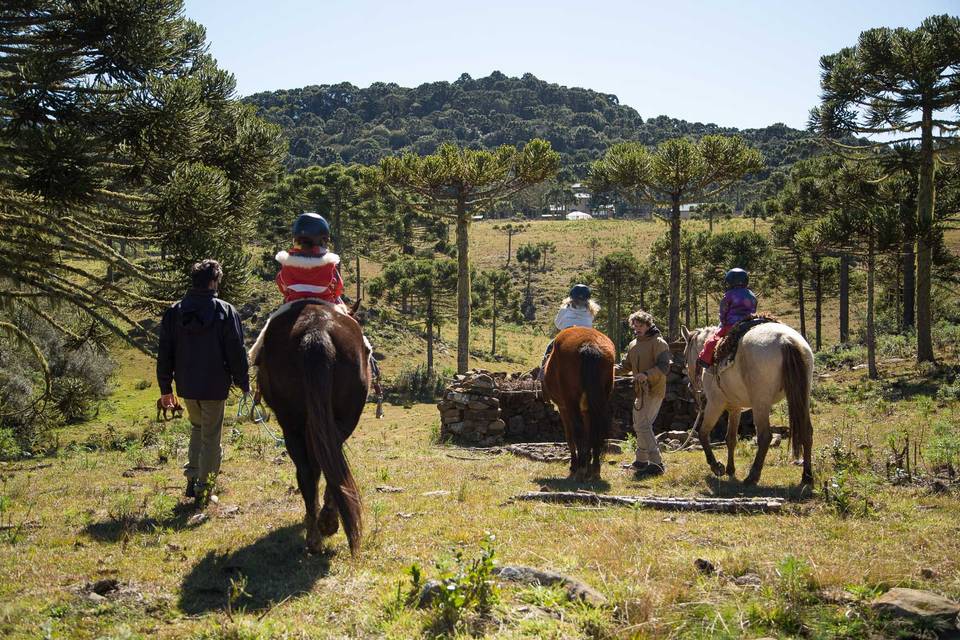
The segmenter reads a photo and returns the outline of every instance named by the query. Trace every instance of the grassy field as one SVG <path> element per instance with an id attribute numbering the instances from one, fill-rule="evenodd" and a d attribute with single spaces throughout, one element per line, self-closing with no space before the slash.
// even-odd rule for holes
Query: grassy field
<path id="1" fill-rule="evenodd" d="M 784 514 L 747 516 L 672 513 L 630 508 L 577 508 L 505 501 L 514 493 L 542 488 L 569 488 L 563 465 L 531 462 L 508 454 L 488 455 L 434 444 L 438 416 L 433 405 L 388 406 L 386 419 L 376 421 L 367 412 L 348 448 L 365 502 L 365 533 L 360 554 L 351 558 L 342 535 L 331 538 L 327 554 L 309 557 L 302 552 L 302 510 L 291 463 L 265 434 L 249 423 L 228 426 L 221 503 L 208 509 L 206 523 L 189 523 L 190 511 L 178 503 L 187 424 L 182 420 L 163 425 L 153 423 L 154 386 L 147 386 L 151 361 L 130 352 L 122 358 L 118 389 L 95 423 L 62 431 L 60 452 L 53 457 L 4 465 L 0 545 L 0 635 L 12 638 L 102 638 L 414 637 L 438 631 L 437 613 L 403 606 L 411 564 L 418 563 L 429 577 L 459 549 L 471 560 L 491 533 L 497 562 L 553 569 L 588 582 L 610 601 L 604 608 L 570 602 L 558 589 L 506 586 L 487 616 L 465 616 L 458 632 L 495 637 L 868 637 L 884 637 L 897 629 L 873 617 L 863 602 L 891 586 L 914 585 L 960 598 L 960 502 L 914 482 L 897 487 L 885 480 L 884 463 L 894 444 L 908 432 L 924 453 L 933 451 L 936 427 L 960 422 L 960 402 L 933 402 L 928 395 L 942 381 L 897 361 L 884 365 L 884 383 L 868 383 L 859 371 L 831 371 L 819 379 L 815 396 L 817 478 L 841 483 L 846 502 L 801 492 L 797 485 L 801 469 L 791 464 L 785 444 L 771 452 L 761 487 L 744 495 L 783 496 L 790 501 Z M 713 479 L 699 452 L 667 454 L 668 473 L 638 484 L 612 463 L 629 460 L 629 451 L 611 457 L 595 490 L 616 494 L 733 496 L 745 493 L 739 482 Z M 102 599 L 88 594 L 85 586 L 103 579 L 117 579 L 120 587 Z M 746 470 L 755 449 L 741 442 L 737 466 Z M 698 557 L 711 561 L 720 573 L 704 576 L 694 565 Z M 377 491 L 383 485 L 401 488 L 396 494 Z M 231 585 L 244 589 L 231 599 Z"/>
<path id="2" fill-rule="evenodd" d="M 483 453 L 437 444 L 438 416 L 433 404 L 388 405 L 382 421 L 367 410 L 347 450 L 364 500 L 365 531 L 360 552 L 352 558 L 341 533 L 332 538 L 322 556 L 303 553 L 303 513 L 292 464 L 268 433 L 250 423 L 227 420 L 221 501 L 199 523 L 181 497 L 188 422 L 155 423 L 153 361 L 132 350 L 117 351 L 116 389 L 92 422 L 61 429 L 55 455 L 0 464 L 0 632 L 3 638 L 301 638 L 462 636 L 572 638 L 755 638 L 764 636 L 818 638 L 915 637 L 920 631 L 877 618 L 866 603 L 893 586 L 914 586 L 960 599 L 960 488 L 945 477 L 943 487 L 932 483 L 935 468 L 947 459 L 960 466 L 959 338 L 948 330 L 938 341 L 941 366 L 918 368 L 910 362 L 910 341 L 886 340 L 881 345 L 882 381 L 867 381 L 860 349 L 821 358 L 814 393 L 816 490 L 799 489 L 800 468 L 792 464 L 786 442 L 771 451 L 760 487 L 747 490 L 737 481 L 714 479 L 700 452 L 666 453 L 667 474 L 637 483 L 617 465 L 631 460 L 631 449 L 608 457 L 602 481 L 585 488 L 612 494 L 691 496 L 771 496 L 787 498 L 787 509 L 778 515 L 682 514 L 626 507 L 595 508 L 507 502 L 513 494 L 541 489 L 571 489 L 565 465 L 534 462 L 505 453 Z M 608 601 L 604 607 L 572 602 L 561 589 L 504 584 L 485 614 L 466 609 L 456 625 L 446 626 L 441 609 L 419 610 L 406 602 L 414 563 L 430 578 L 454 575 L 459 552 L 468 564 L 490 548 L 498 564 L 520 564 L 558 571 L 594 586 Z M 597 233 L 606 251 L 626 245 L 643 257 L 663 224 L 606 220 L 580 230 L 582 223 L 538 222 L 520 241 L 554 240 L 558 246 L 551 271 L 536 276 L 544 299 L 559 299 L 573 274 L 585 267 L 586 233 Z M 488 360 L 489 329 L 477 328 L 473 345 L 475 365 L 514 371 L 536 364 L 549 337 L 545 327 L 504 327 L 505 357 Z M 422 340 L 414 329 L 394 325 L 373 327 L 388 377 L 423 362 Z M 474 226 L 475 258 L 483 269 L 503 264 L 506 241 L 487 222 Z M 887 464 L 893 452 L 916 448 L 908 481 Z M 449 322 L 438 352 L 438 368 L 454 364 L 454 323 Z M 736 458 L 742 479 L 756 448 L 742 441 Z M 90 594 L 90 586 L 107 579 L 117 583 L 102 596 Z M 467 570 L 458 583 L 484 579 L 482 570 Z M 708 560 L 718 571 L 703 573 L 696 560 Z M 779 406 L 773 422 L 785 424 L 785 407 Z"/>

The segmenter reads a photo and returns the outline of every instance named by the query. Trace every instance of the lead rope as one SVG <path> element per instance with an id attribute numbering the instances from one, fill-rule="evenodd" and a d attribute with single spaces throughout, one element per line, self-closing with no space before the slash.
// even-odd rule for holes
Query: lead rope
<path id="1" fill-rule="evenodd" d="M 251 400 L 249 394 L 244 394 L 238 406 L 237 419 L 248 419 L 257 424 L 262 432 L 269 438 L 273 440 L 275 445 L 279 447 L 284 446 L 285 442 L 283 438 L 276 435 L 267 425 L 269 414 L 263 410 L 262 403 L 259 398 L 259 392 L 256 392 Z"/>

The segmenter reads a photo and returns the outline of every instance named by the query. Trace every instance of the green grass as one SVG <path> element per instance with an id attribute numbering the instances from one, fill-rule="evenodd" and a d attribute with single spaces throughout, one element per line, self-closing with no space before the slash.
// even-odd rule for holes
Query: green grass
<path id="1" fill-rule="evenodd" d="M 881 381 L 866 381 L 861 352 L 823 355 L 814 390 L 815 467 L 818 483 L 843 475 L 841 496 L 825 499 L 819 485 L 812 499 L 797 487 L 801 470 L 790 461 L 788 442 L 771 451 L 760 487 L 746 491 L 739 482 L 712 478 L 700 452 L 666 454 L 666 474 L 638 484 L 613 465 L 605 465 L 600 490 L 618 494 L 783 496 L 793 500 L 784 514 L 747 517 L 616 508 L 591 509 L 506 501 L 513 493 L 567 486 L 565 466 L 538 463 L 504 454 L 471 461 L 436 443 L 437 415 L 434 405 L 388 406 L 383 421 L 366 412 L 347 449 L 364 501 L 365 530 L 360 554 L 351 558 L 342 534 L 331 538 L 325 555 L 304 555 L 301 505 L 292 464 L 259 428 L 227 417 L 221 503 L 208 509 L 209 521 L 194 527 L 180 497 L 188 426 L 185 420 L 155 424 L 154 362 L 136 351 L 118 350 L 117 387 L 94 421 L 60 430 L 56 456 L 0 465 L 0 636 L 15 638 L 132 638 L 417 637 L 436 631 L 436 612 L 408 607 L 404 597 L 413 564 L 432 569 L 458 552 L 475 559 L 488 533 L 494 534 L 497 561 L 554 569 L 588 582 L 607 597 L 611 606 L 600 609 L 569 601 L 561 590 L 504 584 L 498 602 L 482 616 L 469 612 L 456 632 L 502 638 L 647 637 L 657 638 L 782 637 L 851 638 L 909 633 L 873 616 L 863 603 L 892 586 L 916 586 L 960 598 L 960 502 L 915 484 L 894 485 L 886 480 L 885 461 L 908 437 L 917 447 L 920 472 L 957 459 L 960 415 L 955 368 L 959 355 L 947 340 L 941 368 L 919 368 L 898 358 L 897 343 L 881 356 Z M 665 227 L 655 222 L 599 221 L 592 223 L 539 222 L 514 241 L 553 240 L 559 247 L 546 274 L 535 274 L 540 306 L 537 326 L 504 326 L 499 357 L 489 357 L 489 328 L 476 328 L 472 348 L 475 366 L 519 371 L 539 363 L 554 308 L 577 273 L 590 266 L 584 237 L 596 233 L 605 252 L 625 246 L 641 257 Z M 423 363 L 423 342 L 414 326 L 370 326 L 388 380 Z M 474 257 L 480 269 L 502 266 L 506 241 L 485 222 L 473 226 Z M 438 370 L 455 363 L 455 323 L 448 322 L 436 351 Z M 83 587 L 105 578 L 120 580 L 120 590 L 103 600 L 92 600 Z M 771 295 L 764 304 L 795 324 L 790 301 Z M 749 467 L 755 448 L 741 442 L 736 456 L 741 475 Z M 701 575 L 693 561 L 705 557 L 720 569 L 719 575 Z M 734 578 L 756 573 L 758 585 L 740 585 Z M 384 483 L 404 488 L 399 494 L 375 491 Z M 774 411 L 774 424 L 786 423 L 782 404 Z M 850 596 L 842 604 L 824 594 L 835 591 Z M 631 450 L 610 458 L 610 463 L 630 461 Z M 749 224 L 735 219 L 722 228 Z M 947 239 L 956 248 L 960 233 Z"/>
<path id="2" fill-rule="evenodd" d="M 479 461 L 456 459 L 430 441 L 437 410 L 432 405 L 390 406 L 380 422 L 366 412 L 348 450 L 364 498 L 365 533 L 360 554 L 351 558 L 341 533 L 330 540 L 328 553 L 319 557 L 303 555 L 302 509 L 291 464 L 253 424 L 239 424 L 225 435 L 224 491 L 206 523 L 192 527 L 179 500 L 186 422 L 153 425 L 155 389 L 137 389 L 148 360 L 124 351 L 117 391 L 97 422 L 63 430 L 57 457 L 5 465 L 3 522 L 25 525 L 0 543 L 0 635 L 33 639 L 41 629 L 52 637 L 265 638 L 269 637 L 418 636 L 434 629 L 435 613 L 390 605 L 413 563 L 428 568 L 459 550 L 475 558 L 488 532 L 495 534 L 497 560 L 559 570 L 595 586 L 613 603 L 599 610 L 567 601 L 554 590 L 506 585 L 490 614 L 458 629 L 492 637 L 714 637 L 789 636 L 797 623 L 818 630 L 813 637 L 856 637 L 864 629 L 883 629 L 861 606 L 853 620 L 819 594 L 834 589 L 868 593 L 899 585 L 919 586 L 959 597 L 960 505 L 955 498 L 884 482 L 882 469 L 889 435 L 907 432 L 920 439 L 923 424 L 957 424 L 960 403 L 936 403 L 921 395 L 884 400 L 904 384 L 924 385 L 917 369 L 885 369 L 885 382 L 864 384 L 861 372 L 842 371 L 817 385 L 830 386 L 837 400 L 816 403 L 816 474 L 821 481 L 857 461 L 857 491 L 868 492 L 873 509 L 869 516 L 845 515 L 818 497 L 798 502 L 782 515 L 728 516 L 615 508 L 579 509 L 535 503 L 505 504 L 510 495 L 544 486 L 567 486 L 564 466 L 538 463 L 503 454 Z M 613 465 L 604 466 L 601 490 L 617 493 L 732 496 L 744 492 L 740 483 L 710 477 L 701 453 L 668 454 L 666 475 L 637 484 Z M 761 487 L 746 494 L 798 497 L 799 468 L 791 464 L 786 443 L 771 451 Z M 92 602 L 81 587 L 106 577 L 121 580 L 121 591 L 104 601 Z M 950 453 L 950 432 L 927 428 L 921 438 Z M 693 563 L 702 556 L 721 568 L 721 576 L 700 576 Z M 760 589 L 736 586 L 732 578 L 747 573 L 760 575 Z M 738 449 L 738 468 L 746 470 L 755 449 L 743 442 Z M 802 581 L 783 578 L 787 562 L 802 568 Z M 378 493 L 381 483 L 404 488 L 402 493 Z M 773 420 L 782 425 L 786 416 L 780 406 Z M 137 465 L 157 469 L 127 473 Z M 441 488 L 450 494 L 424 496 Z M 245 580 L 243 593 L 230 593 Z M 115 444 L 90 450 L 96 442 Z M 610 460 L 628 461 L 629 452 Z"/>

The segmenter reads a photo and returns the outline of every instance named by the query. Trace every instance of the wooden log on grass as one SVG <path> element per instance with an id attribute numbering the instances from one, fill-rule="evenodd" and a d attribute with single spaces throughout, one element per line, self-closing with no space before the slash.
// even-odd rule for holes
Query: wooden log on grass
<path id="1" fill-rule="evenodd" d="M 512 497 L 510 501 L 538 501 L 551 503 L 568 504 L 635 506 L 672 511 L 693 511 L 713 513 L 780 513 L 785 503 L 784 499 L 771 497 L 763 498 L 744 497 L 726 498 L 698 497 L 683 497 L 625 496 L 599 494 L 585 491 L 564 492 L 539 491 L 522 493 Z"/>

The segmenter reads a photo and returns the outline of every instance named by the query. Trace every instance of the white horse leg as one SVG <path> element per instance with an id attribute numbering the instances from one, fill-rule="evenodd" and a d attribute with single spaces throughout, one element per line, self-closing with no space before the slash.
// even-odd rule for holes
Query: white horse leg
<path id="1" fill-rule="evenodd" d="M 728 422 L 726 435 L 727 453 L 728 451 L 726 474 L 732 478 L 735 477 L 735 466 L 734 455 L 738 437 L 738 431 L 741 413 L 740 407 L 732 408 L 728 407 Z"/>
<path id="2" fill-rule="evenodd" d="M 700 425 L 699 434 L 700 442 L 706 456 L 706 460 L 712 471 L 715 475 L 720 476 L 725 473 L 725 469 L 723 465 L 717 461 L 710 445 L 710 433 L 716 424 L 723 412 L 723 406 L 719 401 L 708 398 L 703 413 L 703 419 Z"/>
<path id="3" fill-rule="evenodd" d="M 757 451 L 754 462 L 748 475 L 743 482 L 746 485 L 755 485 L 759 481 L 772 436 L 770 428 L 770 406 L 752 406 L 754 422 L 757 433 Z"/>

